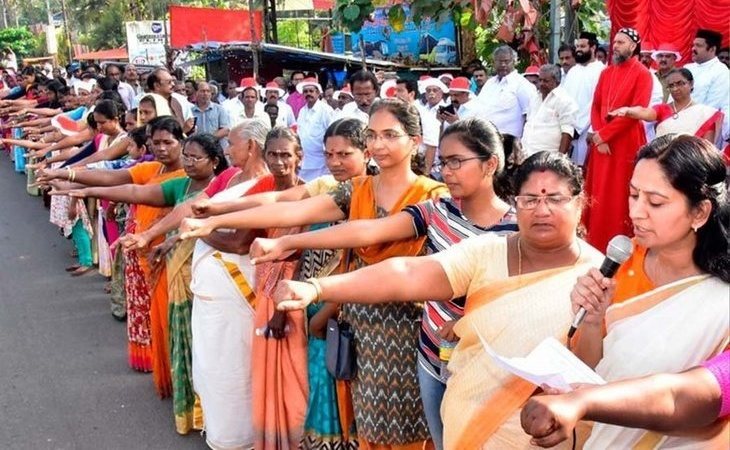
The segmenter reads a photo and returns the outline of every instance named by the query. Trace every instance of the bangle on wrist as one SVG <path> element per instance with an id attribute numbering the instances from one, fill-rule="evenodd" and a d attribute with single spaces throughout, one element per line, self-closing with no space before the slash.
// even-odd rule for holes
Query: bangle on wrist
<path id="1" fill-rule="evenodd" d="M 312 285 L 315 289 L 316 293 L 316 297 L 313 303 L 317 303 L 321 301 L 322 299 L 322 287 L 318 279 L 316 278 L 308 278 L 308 279 L 304 281 Z"/>

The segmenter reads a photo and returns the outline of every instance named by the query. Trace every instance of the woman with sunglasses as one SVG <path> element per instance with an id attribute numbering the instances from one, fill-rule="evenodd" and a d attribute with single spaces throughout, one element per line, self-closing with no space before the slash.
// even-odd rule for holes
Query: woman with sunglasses
<path id="1" fill-rule="evenodd" d="M 691 97 L 694 79 L 691 72 L 687 69 L 682 68 L 672 70 L 664 77 L 673 102 L 660 104 L 647 108 L 638 106 L 630 107 L 622 107 L 610 112 L 609 117 L 627 117 L 649 121 L 657 121 L 656 130 L 656 138 L 671 133 L 686 133 L 705 138 L 712 143 L 719 136 L 722 125 L 723 113 L 715 108 L 694 102 Z"/>

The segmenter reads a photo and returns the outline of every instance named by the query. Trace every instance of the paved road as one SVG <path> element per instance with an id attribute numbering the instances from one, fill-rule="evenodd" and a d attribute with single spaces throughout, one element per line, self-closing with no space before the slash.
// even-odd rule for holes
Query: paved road
<path id="1" fill-rule="evenodd" d="M 5 153 L 0 156 L 0 449 L 207 449 L 199 433 L 181 437 L 174 432 L 171 401 L 157 399 L 150 375 L 133 372 L 126 364 L 126 327 L 110 315 L 107 296 L 103 292 L 104 281 L 99 275 L 71 278 L 63 270 L 70 262 L 71 242 L 62 238 L 55 227 L 48 222 L 48 213 L 39 198 L 26 196 L 24 176 L 15 173 Z"/>

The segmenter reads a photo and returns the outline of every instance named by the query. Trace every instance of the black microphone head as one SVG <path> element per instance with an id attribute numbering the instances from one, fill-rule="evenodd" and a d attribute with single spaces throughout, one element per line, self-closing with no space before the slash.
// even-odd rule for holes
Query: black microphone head
<path id="1" fill-rule="evenodd" d="M 608 258 L 620 265 L 630 258 L 633 252 L 633 246 L 630 238 L 623 235 L 617 235 L 609 241 L 606 253 L 607 258 Z"/>

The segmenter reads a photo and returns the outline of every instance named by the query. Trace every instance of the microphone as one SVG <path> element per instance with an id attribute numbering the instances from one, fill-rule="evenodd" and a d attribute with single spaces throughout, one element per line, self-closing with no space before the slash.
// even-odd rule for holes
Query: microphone
<path id="1" fill-rule="evenodd" d="M 616 273 L 621 264 L 628 260 L 632 254 L 633 250 L 633 246 L 631 240 L 627 236 L 621 235 L 617 235 L 610 240 L 607 249 L 606 256 L 599 270 L 606 278 L 612 278 Z M 571 339 L 582 322 L 586 314 L 586 310 L 581 306 L 572 323 L 567 338 Z"/>

